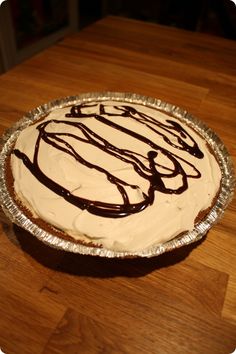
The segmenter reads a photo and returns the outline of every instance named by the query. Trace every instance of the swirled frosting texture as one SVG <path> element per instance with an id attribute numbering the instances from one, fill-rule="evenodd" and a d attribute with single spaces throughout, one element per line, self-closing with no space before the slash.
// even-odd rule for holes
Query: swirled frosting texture
<path id="1" fill-rule="evenodd" d="M 95 243 L 114 250 L 129 251 L 139 251 L 152 245 L 161 243 L 173 238 L 182 232 L 192 229 L 195 221 L 200 212 L 210 207 L 219 189 L 221 177 L 221 171 L 215 158 L 209 150 L 205 141 L 191 128 L 179 120 L 150 107 L 124 102 L 102 101 L 53 110 L 48 116 L 23 130 L 18 137 L 11 159 L 14 187 L 17 196 L 36 218 L 40 218 L 76 239 Z"/>

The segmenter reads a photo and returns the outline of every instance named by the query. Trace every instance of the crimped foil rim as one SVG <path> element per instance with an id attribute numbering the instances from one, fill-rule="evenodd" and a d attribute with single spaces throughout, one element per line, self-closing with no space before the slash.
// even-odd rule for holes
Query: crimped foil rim
<path id="1" fill-rule="evenodd" d="M 26 230 L 46 244 L 54 248 L 83 255 L 88 255 L 113 258 L 153 257 L 200 240 L 216 222 L 218 222 L 223 213 L 232 199 L 235 185 L 235 175 L 232 160 L 226 148 L 221 140 L 213 131 L 197 118 L 193 116 L 181 108 L 154 98 L 132 93 L 110 92 L 95 92 L 61 98 L 42 105 L 29 112 L 20 120 L 7 130 L 0 140 L 0 185 L 1 189 L 0 198 L 0 203 L 5 214 L 11 221 Z M 84 102 L 111 100 L 122 101 L 141 104 L 151 107 L 172 115 L 183 121 L 205 138 L 213 151 L 220 166 L 222 174 L 222 178 L 221 185 L 218 197 L 213 207 L 203 220 L 196 224 L 193 230 L 186 232 L 180 236 L 162 244 L 155 245 L 137 252 L 117 251 L 99 247 L 89 246 L 60 238 L 42 229 L 31 221 L 16 204 L 9 193 L 6 183 L 5 176 L 5 165 L 11 149 L 21 130 L 36 120 L 55 109 Z"/>

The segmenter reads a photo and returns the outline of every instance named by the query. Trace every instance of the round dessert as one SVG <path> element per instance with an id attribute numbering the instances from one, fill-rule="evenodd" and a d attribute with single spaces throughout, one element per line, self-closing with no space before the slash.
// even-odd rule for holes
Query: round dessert
<path id="1" fill-rule="evenodd" d="M 214 154 L 203 137 L 184 120 L 162 111 L 154 106 L 126 100 L 84 100 L 74 105 L 54 109 L 21 131 L 11 152 L 10 162 L 15 200 L 33 221 L 51 233 L 65 239 L 115 251 L 135 252 L 164 243 L 187 231 L 192 230 L 198 221 L 205 217 L 217 198 L 221 182 L 221 170 Z"/>

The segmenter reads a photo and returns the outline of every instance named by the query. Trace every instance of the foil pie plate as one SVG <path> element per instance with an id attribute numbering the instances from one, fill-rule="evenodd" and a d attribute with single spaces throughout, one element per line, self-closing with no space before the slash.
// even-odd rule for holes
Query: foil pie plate
<path id="1" fill-rule="evenodd" d="M 29 112 L 20 120 L 4 133 L 0 140 L 0 202 L 2 209 L 9 220 L 26 230 L 33 235 L 46 244 L 57 249 L 80 254 L 105 257 L 109 258 L 146 257 L 153 257 L 200 240 L 219 219 L 228 205 L 232 198 L 235 185 L 235 176 L 232 161 L 225 146 L 216 134 L 202 122 L 183 109 L 157 99 L 136 94 L 130 93 L 106 92 L 100 93 L 90 93 L 67 97 L 44 104 Z M 203 220 L 196 224 L 193 230 L 185 233 L 180 236 L 162 244 L 155 245 L 149 248 L 134 252 L 120 252 L 104 248 L 83 245 L 78 243 L 62 239 L 47 232 L 39 227 L 28 218 L 16 204 L 9 193 L 6 182 L 5 171 L 6 160 L 9 155 L 20 132 L 34 121 L 42 117 L 55 109 L 84 102 L 100 101 L 109 100 L 124 101 L 128 103 L 137 103 L 156 108 L 182 120 L 190 126 L 209 142 L 208 143 L 212 149 L 220 166 L 222 174 L 222 181 L 220 191 L 217 199 L 213 207 Z"/>

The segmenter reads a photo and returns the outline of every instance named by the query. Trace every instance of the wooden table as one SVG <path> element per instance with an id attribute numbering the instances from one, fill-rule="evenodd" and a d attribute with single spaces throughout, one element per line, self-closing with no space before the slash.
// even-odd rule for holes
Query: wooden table
<path id="1" fill-rule="evenodd" d="M 6 354 L 111 353 L 133 353 L 230 354 L 236 347 L 236 199 L 234 199 L 221 220 L 208 234 L 203 241 L 151 259 L 115 260 L 96 258 L 65 253 L 52 249 L 15 227 L 2 223 L 0 234 L 0 348 Z M 27 111 L 50 100 L 68 95 L 94 91 L 126 91 L 156 97 L 186 109 L 197 116 L 213 129 L 221 138 L 236 161 L 236 43 L 225 39 L 114 17 L 108 17 L 78 33 L 67 38 L 16 67 L 0 77 L 0 127 L 1 133 Z"/>

